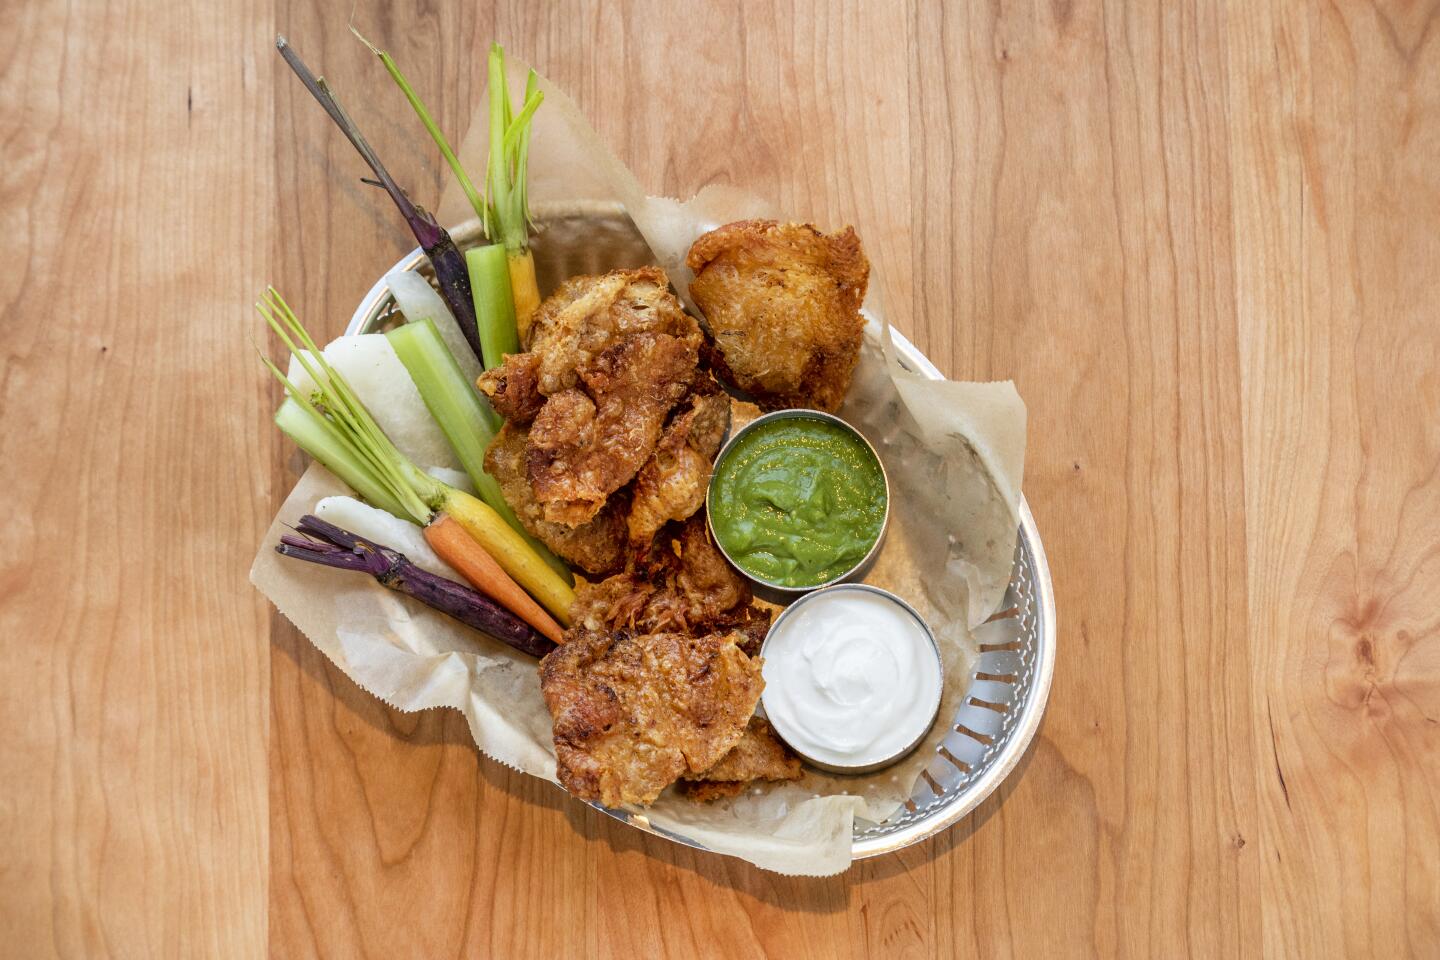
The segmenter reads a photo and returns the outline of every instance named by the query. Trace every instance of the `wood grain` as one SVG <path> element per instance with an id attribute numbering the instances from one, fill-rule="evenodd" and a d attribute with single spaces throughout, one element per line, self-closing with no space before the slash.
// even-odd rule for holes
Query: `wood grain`
<path id="1" fill-rule="evenodd" d="M 1012 376 L 1029 403 L 1032 444 L 1025 485 L 1050 555 L 1063 631 L 1052 706 L 1015 801 L 998 808 L 996 824 L 939 866 L 954 888 L 999 870 L 1003 883 L 977 883 L 953 924 L 980 954 L 1054 955 L 1075 950 L 1150 956 L 1234 954 L 1259 931 L 1254 811 L 1245 617 L 1245 552 L 1240 435 L 1222 427 L 1240 418 L 1233 304 L 1222 34 L 1211 12 L 1069 4 L 966 17 L 921 10 L 915 36 L 936 40 L 911 81 L 945 91 L 918 101 L 912 168 L 920 195 L 956 197 L 954 204 L 916 204 L 921 315 L 946 318 L 952 372 L 969 377 Z M 1046 922 L 1062 902 L 1079 915 L 1073 923 Z M 970 144 L 954 132 L 980 128 Z M 1036 870 L 1056 859 L 1071 869 Z"/>
<path id="2" fill-rule="evenodd" d="M 0 485 L 8 499 L 0 529 L 0 631 L 6 651 L 0 709 L 6 744 L 0 751 L 0 952 L 9 956 L 208 955 L 259 950 L 264 945 L 267 863 L 266 748 L 269 693 L 266 608 L 246 584 L 246 557 L 272 506 L 269 391 L 256 376 L 243 316 L 271 261 L 273 113 L 242 106 L 270 97 L 270 64 L 246 10 L 177 8 L 162 18 L 125 5 L 8 4 L 5 9 L 0 252 L 6 266 L 0 285 Z"/>
<path id="3" fill-rule="evenodd" d="M 853 222 L 865 240 L 889 317 L 952 376 L 1015 379 L 1031 412 L 1026 486 L 1056 577 L 1062 654 L 1044 727 L 1021 767 L 975 815 L 938 839 L 831 879 L 783 878 L 641 835 L 478 756 L 457 713 L 398 714 L 353 685 L 250 591 L 244 577 L 257 538 L 301 464 L 267 422 L 277 396 L 252 360 L 249 301 L 272 280 L 317 328 L 336 334 L 376 275 L 413 245 L 384 198 L 359 182 L 359 162 L 270 51 L 277 30 L 327 75 L 396 175 L 422 200 L 438 198 L 443 172 L 397 94 L 345 28 L 350 4 L 72 5 L 11 4 L 0 93 L 0 250 L 13 266 L 0 281 L 0 485 L 12 498 L 0 526 L 0 631 L 8 657 L 0 701 L 9 746 L 0 753 L 0 954 L 22 956 L 916 956 L 1432 956 L 1440 952 L 1440 56 L 1435 4 L 1109 2 L 660 4 L 359 4 L 355 22 L 394 52 L 446 128 L 458 136 L 483 88 L 483 46 L 497 37 L 568 89 L 649 189 L 683 196 L 711 182 L 740 183 L 819 223 Z"/>
<path id="4" fill-rule="evenodd" d="M 1244 178 L 1237 178 L 1237 251 L 1253 271 L 1239 287 L 1250 607 L 1254 668 L 1251 684 L 1262 831 L 1262 889 L 1268 898 L 1263 945 L 1273 954 L 1428 955 L 1440 945 L 1440 802 L 1440 603 L 1440 318 L 1440 238 L 1440 45 L 1435 44 L 1436 7 L 1330 6 L 1277 17 L 1252 12 L 1239 24 L 1250 41 L 1233 61 L 1253 79 L 1238 135 L 1247 148 Z"/>

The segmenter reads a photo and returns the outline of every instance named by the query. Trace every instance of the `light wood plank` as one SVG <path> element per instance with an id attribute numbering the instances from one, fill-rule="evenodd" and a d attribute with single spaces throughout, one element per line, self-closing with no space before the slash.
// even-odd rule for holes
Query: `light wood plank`
<path id="1" fill-rule="evenodd" d="M 1440 469 L 1440 319 L 1440 58 L 1434 7 L 1344 6 L 1236 11 L 1231 68 L 1248 79 L 1231 114 L 1237 148 L 1235 189 L 1240 331 L 1256 765 L 1264 839 L 1261 851 L 1265 949 L 1275 955 L 1432 955 L 1440 948 L 1440 762 Z"/>
<path id="2" fill-rule="evenodd" d="M 0 632 L 6 652 L 0 719 L 7 736 L 0 752 L 0 953 L 24 957 L 201 956 L 262 950 L 267 900 L 266 721 L 268 694 L 267 615 L 245 578 L 254 536 L 270 509 L 268 400 L 243 330 L 272 236 L 272 114 L 246 106 L 269 97 L 269 64 L 244 36 L 263 4 L 207 11 L 178 7 L 157 18 L 134 4 L 8 4 L 0 135 L 4 143 L 0 300 L 0 486 L 8 498 L 0 529 Z"/>
<path id="3" fill-rule="evenodd" d="M 383 196 L 358 183 L 359 162 L 270 51 L 276 28 L 332 80 L 401 181 L 423 201 L 437 198 L 444 171 L 386 78 L 347 31 L 348 4 L 66 5 L 45 1 L 10 8 L 0 95 L 0 248 L 13 268 L 0 279 L 0 485 L 12 498 L 0 524 L 0 630 L 9 657 L 0 696 L 8 747 L 0 753 L 0 953 L 28 956 L 757 956 L 1434 955 L 1440 951 L 1440 614 L 1440 320 L 1440 65 L 1434 4 L 1124 4 L 1108 0 L 975 4 L 758 3 L 360 4 L 356 23 L 395 52 L 447 129 L 459 136 L 483 88 L 483 46 L 497 37 L 568 90 L 651 190 L 685 195 L 712 181 L 744 184 L 800 217 L 858 227 L 891 319 L 955 377 L 1014 377 L 1031 410 L 1026 489 L 1055 568 L 1062 655 L 1043 732 L 1015 775 L 976 814 L 941 838 L 826 880 L 783 878 L 641 835 L 479 757 L 458 714 L 394 712 L 349 682 L 250 591 L 244 576 L 255 541 L 302 464 L 267 422 L 277 398 L 250 355 L 250 301 L 273 280 L 317 330 L 336 334 L 375 276 L 414 245 Z"/>
<path id="4" fill-rule="evenodd" d="M 1258 930 L 1256 824 L 1250 763 L 1242 473 L 1231 274 L 1224 29 L 1211 10 L 1067 3 L 999 8 L 924 6 L 918 13 L 913 130 L 920 312 L 943 329 L 953 372 L 968 377 L 1013 376 L 1030 409 L 1026 488 L 1049 552 L 1060 615 L 1060 662 L 1042 736 L 1004 802 L 952 855 L 937 862 L 936 881 L 954 891 L 941 908 L 955 948 L 987 955 L 1233 955 Z"/>

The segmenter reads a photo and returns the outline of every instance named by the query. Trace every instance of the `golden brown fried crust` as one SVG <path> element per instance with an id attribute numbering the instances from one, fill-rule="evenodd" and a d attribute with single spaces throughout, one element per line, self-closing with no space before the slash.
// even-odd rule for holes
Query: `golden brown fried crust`
<path id="1" fill-rule="evenodd" d="M 707 373 L 681 404 L 665 428 L 652 456 L 637 473 L 632 489 L 631 508 L 627 521 L 630 543 L 643 549 L 666 522 L 688 518 L 703 505 L 711 473 L 712 463 L 729 422 L 729 398 Z"/>
<path id="2" fill-rule="evenodd" d="M 542 504 L 546 520 L 572 525 L 584 523 L 597 513 L 610 495 L 629 482 L 654 451 L 668 411 L 686 395 L 697 373 L 697 344 L 665 334 L 645 332 L 629 335 L 603 351 L 577 371 L 584 390 L 573 388 L 552 394 L 531 427 L 526 469 L 536 499 Z"/>
<path id="3" fill-rule="evenodd" d="M 693 637 L 677 633 L 598 633 L 576 627 L 567 632 L 566 642 L 540 661 L 541 689 L 553 718 L 558 777 L 565 788 L 577 796 L 613 807 L 627 803 L 648 804 L 681 775 L 707 770 L 721 760 L 743 736 L 762 689 L 761 662 L 742 652 L 732 631 Z"/>
<path id="4" fill-rule="evenodd" d="M 849 387 L 861 345 L 863 322 L 859 312 L 868 285 L 869 265 L 852 227 L 827 236 L 811 225 L 760 220 L 730 223 L 700 237 L 691 247 L 685 262 L 696 274 L 688 290 L 704 316 L 714 346 L 705 359 L 720 378 L 754 397 L 763 408 L 809 407 L 832 411 L 839 407 Z"/>
<path id="5" fill-rule="evenodd" d="M 725 797 L 736 796 L 755 780 L 778 781 L 799 779 L 803 773 L 801 762 L 774 733 L 769 724 L 761 717 L 752 717 L 743 736 L 729 752 L 711 768 L 700 773 L 684 775 L 678 787 L 682 795 L 697 802 L 706 802 Z"/>
<path id="6" fill-rule="evenodd" d="M 761 416 L 763 412 L 756 404 L 733 397 L 730 400 L 730 429 L 732 433 L 737 433 L 751 422 Z"/>
<path id="7" fill-rule="evenodd" d="M 578 371 L 590 364 L 598 355 L 634 333 L 658 333 L 682 339 L 698 348 L 703 338 L 695 320 L 687 314 L 669 289 L 669 279 L 662 268 L 652 266 L 631 270 L 620 270 L 597 276 L 581 276 L 568 279 L 555 294 L 543 301 L 532 319 L 527 349 L 539 358 L 538 391 L 547 396 L 577 386 Z"/>
<path id="8" fill-rule="evenodd" d="M 670 524 L 653 542 L 647 554 L 625 572 L 598 582 L 579 585 L 571 612 L 572 621 L 593 630 L 629 629 L 643 631 L 733 628 L 743 634 L 738 642 L 748 653 L 755 654 L 768 629 L 770 612 L 752 605 L 753 596 L 748 584 L 725 560 L 711 540 L 703 513 L 697 513 L 682 525 Z"/>
<path id="9" fill-rule="evenodd" d="M 586 528 L 609 511 L 628 511 L 638 486 L 642 503 L 636 519 L 637 546 L 643 549 L 644 532 L 695 510 L 694 488 L 708 480 L 710 458 L 724 431 L 727 411 L 718 407 L 719 385 L 698 369 L 702 332 L 669 290 L 667 275 L 658 266 L 571 278 L 538 308 L 527 333 L 529 352 L 506 357 L 500 366 L 480 377 L 479 386 L 510 425 L 527 429 L 522 461 L 527 490 L 514 483 L 504 485 L 505 496 L 530 531 L 574 563 L 575 550 L 559 546 L 565 539 L 550 527 Z M 694 389 L 696 414 L 679 428 L 657 464 L 655 450 L 673 410 Z M 588 529 L 579 539 L 588 547 L 605 547 L 582 565 L 588 573 L 612 569 L 608 539 L 599 543 Z M 648 462 L 655 466 L 637 485 L 632 482 Z M 603 532 L 610 530 L 609 520 L 600 523 Z"/>
<path id="10" fill-rule="evenodd" d="M 748 655 L 758 656 L 771 624 L 771 611 L 762 607 L 747 603 L 747 605 L 736 608 L 717 619 L 716 624 L 739 631 L 743 636 L 739 643 L 741 647 Z"/>
<path id="11" fill-rule="evenodd" d="M 608 804 L 648 803 L 677 778 L 713 769 L 729 755 L 747 729 L 762 685 L 757 653 L 769 624 L 770 613 L 754 605 L 748 585 L 726 562 L 712 542 L 702 510 L 682 524 L 670 522 L 624 573 L 578 586 L 566 643 L 541 661 L 541 688 L 553 718 L 558 774 L 563 785 L 574 794 Z M 747 768 L 725 766 L 716 777 L 741 775 Z M 757 750 L 753 743 L 734 763 Z M 695 784 L 691 792 L 703 793 L 711 788 Z"/>
<path id="12" fill-rule="evenodd" d="M 678 538 L 679 552 L 673 561 L 669 556 L 660 576 L 663 581 L 671 581 L 689 609 L 688 618 L 702 623 L 716 620 L 751 603 L 753 596 L 749 583 L 730 565 L 713 541 L 704 514 L 695 514 L 681 527 Z"/>
<path id="13" fill-rule="evenodd" d="M 732 406 L 732 400 L 717 380 L 708 372 L 702 372 L 697 378 L 687 399 L 696 410 L 696 418 L 691 427 L 688 442 L 705 457 L 712 460 L 718 452 L 730 426 Z"/>
<path id="14" fill-rule="evenodd" d="M 627 519 L 631 544 L 646 545 L 666 522 L 690 516 L 703 504 L 711 467 L 710 461 L 685 442 L 693 416 L 687 415 L 674 430 L 663 435 L 654 454 L 637 475 L 633 490 L 631 511 Z"/>
<path id="15" fill-rule="evenodd" d="M 506 500 L 527 531 L 566 561 L 592 576 L 602 576 L 615 572 L 624 566 L 625 524 L 626 505 L 623 497 L 614 497 L 589 521 L 573 527 L 548 522 L 544 518 L 541 506 L 534 498 L 525 470 L 525 458 L 528 439 L 527 432 L 513 423 L 507 423 L 496 436 L 486 453 L 485 466 L 488 473 L 497 481 Z"/>
<path id="16" fill-rule="evenodd" d="M 476 384 L 486 396 L 497 413 L 508 422 L 524 425 L 530 424 L 545 403 L 545 398 L 538 390 L 539 360 L 535 354 L 507 354 L 500 365 L 481 374 Z"/>

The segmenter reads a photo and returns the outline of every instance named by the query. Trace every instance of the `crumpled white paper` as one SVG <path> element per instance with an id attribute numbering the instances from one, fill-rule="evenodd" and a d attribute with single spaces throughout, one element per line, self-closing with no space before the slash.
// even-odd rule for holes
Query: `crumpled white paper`
<path id="1" fill-rule="evenodd" d="M 881 453 L 892 485 L 891 523 L 885 546 L 867 581 L 903 595 L 929 621 L 939 638 L 947 676 L 940 717 L 952 717 L 970 683 L 974 652 L 971 631 L 997 610 L 1009 581 L 1015 544 L 1025 436 L 1025 407 L 1011 384 L 932 381 L 899 367 L 877 302 L 866 303 L 868 325 L 854 383 L 840 415 L 863 431 Z M 282 532 L 323 497 L 347 492 L 339 481 L 313 464 L 284 503 L 262 542 L 251 572 L 252 582 L 353 681 L 403 711 L 449 706 L 464 711 L 477 744 L 487 756 L 532 775 L 556 780 L 550 721 L 543 703 L 534 661 L 362 576 L 282 559 L 272 551 Z M 854 817 L 880 821 L 896 812 L 947 730 L 942 721 L 914 754 L 887 770 L 861 777 L 839 777 L 811 771 L 799 782 L 757 787 L 732 800 L 700 806 L 668 793 L 643 812 L 653 826 L 786 875 L 829 875 L 849 866 Z M 710 187 L 688 202 L 646 196 L 632 174 L 614 158 L 567 96 L 542 79 L 546 100 L 535 121 L 531 150 L 531 195 L 536 201 L 605 200 L 621 201 L 683 296 L 690 277 L 682 258 L 695 237 L 725 222 L 772 214 L 763 202 L 732 188 Z M 459 153 L 468 170 L 483 170 L 486 146 L 483 107 Z M 389 397 L 398 423 L 425 414 L 404 407 L 419 401 L 411 383 L 398 381 Z M 453 183 L 439 207 L 442 223 L 469 220 L 472 212 Z M 512 60 L 512 90 L 518 90 L 524 67 Z"/>

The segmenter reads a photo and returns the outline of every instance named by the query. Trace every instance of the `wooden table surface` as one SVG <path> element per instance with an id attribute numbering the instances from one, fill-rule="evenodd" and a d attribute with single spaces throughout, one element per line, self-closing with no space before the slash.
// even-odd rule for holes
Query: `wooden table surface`
<path id="1" fill-rule="evenodd" d="M 327 74 L 402 182 L 433 203 L 443 172 L 398 95 L 345 29 L 351 4 L 230 0 L 201 4 L 9 2 L 0 96 L 0 310 L 0 630 L 6 656 L 0 687 L 0 953 L 7 956 L 408 957 L 1392 956 L 1440 954 L 1440 27 L 1434 3 L 1113 2 L 778 4 L 359 4 L 356 22 L 391 50 L 457 137 L 482 91 L 484 45 L 498 37 L 570 91 L 650 190 L 685 195 L 708 183 L 742 183 L 801 217 L 860 230 L 893 321 L 955 378 L 1014 378 L 1030 409 L 1026 491 L 1050 556 L 1059 611 L 1059 661 L 1044 726 L 1021 767 L 973 817 L 933 841 L 827 879 L 784 878 L 642 835 L 478 756 L 459 714 L 391 712 L 335 671 L 246 584 L 251 553 L 301 461 L 268 421 L 278 398 L 251 351 L 260 329 L 248 305 L 273 281 L 315 326 L 336 334 L 376 275 L 413 245 L 382 196 L 358 183 L 359 162 L 272 52 L 277 30 Z"/>

